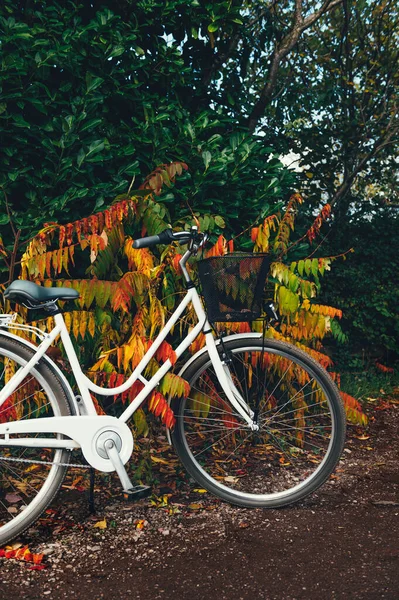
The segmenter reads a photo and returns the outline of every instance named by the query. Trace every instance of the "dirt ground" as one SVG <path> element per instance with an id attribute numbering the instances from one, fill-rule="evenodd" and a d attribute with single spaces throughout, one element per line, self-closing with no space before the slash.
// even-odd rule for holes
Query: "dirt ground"
<path id="1" fill-rule="evenodd" d="M 322 489 L 301 504 L 281 510 L 248 510 L 235 508 L 217 501 L 208 494 L 187 490 L 165 495 L 161 488 L 159 500 L 152 504 L 147 499 L 135 504 L 126 504 L 122 499 L 98 492 L 96 498 L 96 515 L 89 514 L 86 492 L 66 489 L 37 526 L 31 529 L 19 542 L 28 545 L 32 553 L 44 552 L 44 570 L 31 570 L 33 564 L 5 558 L 0 559 L 0 598 L 41 599 L 46 597 L 84 599 L 179 599 L 201 600 L 209 598 L 232 600 L 376 599 L 397 600 L 399 596 L 399 470 L 398 457 L 399 401 L 381 402 L 372 410 L 368 433 L 350 426 L 343 458 L 336 473 Z"/>

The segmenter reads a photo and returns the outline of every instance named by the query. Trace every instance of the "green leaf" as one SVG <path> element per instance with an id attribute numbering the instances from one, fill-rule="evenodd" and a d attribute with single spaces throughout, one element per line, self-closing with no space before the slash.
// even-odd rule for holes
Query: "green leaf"
<path id="1" fill-rule="evenodd" d="M 211 161 L 212 156 L 210 152 L 208 151 L 204 151 L 202 154 L 203 161 L 205 166 L 205 170 L 207 170 Z"/>
<path id="2" fill-rule="evenodd" d="M 86 75 L 86 83 L 87 93 L 89 93 L 93 91 L 99 87 L 104 81 L 104 79 L 100 77 L 96 76 L 93 76 L 89 71 Z"/>
<path id="3" fill-rule="evenodd" d="M 95 141 L 91 143 L 89 147 L 89 151 L 87 152 L 86 157 L 88 157 L 103 150 L 105 146 L 104 141 L 102 140 L 95 140 Z"/>
<path id="4" fill-rule="evenodd" d="M 294 293 L 290 291 L 289 296 L 288 306 L 290 313 L 294 313 L 298 310 L 299 306 L 299 297 Z"/>
<path id="5" fill-rule="evenodd" d="M 17 114 L 12 116 L 15 125 L 18 127 L 30 129 L 31 126 L 30 125 L 21 115 Z"/>
<path id="6" fill-rule="evenodd" d="M 142 436 L 146 437 L 148 434 L 149 429 L 144 411 L 140 408 L 133 415 L 134 424 L 136 428 L 136 435 L 138 436 Z"/>
<path id="7" fill-rule="evenodd" d="M 289 276 L 288 285 L 290 290 L 294 293 L 296 293 L 298 289 L 299 285 L 299 281 L 296 275 L 292 273 L 290 273 Z"/>
<path id="8" fill-rule="evenodd" d="M 139 173 L 140 172 L 139 163 L 137 160 L 132 163 L 126 166 L 122 171 L 124 173 L 130 176 L 132 176 Z"/>
<path id="9" fill-rule="evenodd" d="M 83 149 L 84 148 L 81 148 L 78 153 L 77 158 L 77 163 L 78 167 L 80 167 L 85 159 L 86 155 Z"/>
<path id="10" fill-rule="evenodd" d="M 126 49 L 122 46 L 115 46 L 112 50 L 109 55 L 110 59 L 111 57 L 113 58 L 117 57 L 123 54 L 125 50 Z"/>
<path id="11" fill-rule="evenodd" d="M 218 29 L 218 25 L 216 23 L 212 23 L 208 25 L 208 31 L 212 33 L 217 31 Z"/>
<path id="12" fill-rule="evenodd" d="M 312 273 L 314 277 L 317 277 L 318 275 L 318 259 L 314 258 L 312 261 L 311 268 Z"/>
<path id="13" fill-rule="evenodd" d="M 80 127 L 80 130 L 81 132 L 92 129 L 102 123 L 102 119 L 98 118 L 94 118 L 87 121 Z"/>

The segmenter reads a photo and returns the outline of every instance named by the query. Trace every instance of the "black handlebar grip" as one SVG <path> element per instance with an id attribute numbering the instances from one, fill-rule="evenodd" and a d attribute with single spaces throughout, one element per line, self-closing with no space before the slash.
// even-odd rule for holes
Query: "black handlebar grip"
<path id="1" fill-rule="evenodd" d="M 146 248 L 154 246 L 160 244 L 167 244 L 174 240 L 172 229 L 167 229 L 157 235 L 151 236 L 136 239 L 133 243 L 133 248 L 137 249 L 142 248 Z"/>
<path id="2" fill-rule="evenodd" d="M 160 236 L 156 235 L 154 236 L 150 236 L 134 240 L 133 244 L 133 248 L 137 249 L 151 247 L 160 243 L 159 237 Z"/>

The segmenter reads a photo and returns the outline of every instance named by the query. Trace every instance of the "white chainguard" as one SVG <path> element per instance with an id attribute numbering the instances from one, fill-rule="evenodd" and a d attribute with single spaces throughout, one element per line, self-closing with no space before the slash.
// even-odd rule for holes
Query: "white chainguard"
<path id="1" fill-rule="evenodd" d="M 101 456 L 98 451 L 98 438 L 104 438 L 105 433 L 109 434 L 111 439 L 115 435 L 120 438 L 121 446 L 119 454 L 120 459 L 123 465 L 130 459 L 133 449 L 133 436 L 131 431 L 125 423 L 114 417 L 105 415 L 87 416 L 77 416 L 47 417 L 35 419 L 16 421 L 0 424 L 0 447 L 27 447 L 62 448 L 70 450 L 81 448 L 83 454 L 86 460 L 93 468 L 105 472 L 113 472 L 116 468 L 109 459 Z M 12 438 L 15 435 L 40 433 L 44 437 Z M 62 434 L 71 439 L 45 438 L 45 434 Z"/>

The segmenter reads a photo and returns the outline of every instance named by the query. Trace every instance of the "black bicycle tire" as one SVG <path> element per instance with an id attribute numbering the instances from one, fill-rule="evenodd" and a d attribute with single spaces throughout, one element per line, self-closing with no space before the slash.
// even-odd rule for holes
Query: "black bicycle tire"
<path id="1" fill-rule="evenodd" d="M 204 476 L 184 441 L 184 434 L 182 414 L 187 399 L 173 399 L 171 405 L 177 420 L 172 436 L 172 441 L 176 451 L 183 465 L 199 486 L 206 489 L 223 500 L 234 505 L 250 508 L 260 507 L 269 508 L 277 508 L 298 502 L 317 490 L 329 477 L 334 470 L 341 457 L 345 441 L 346 423 L 345 410 L 338 389 L 327 372 L 308 354 L 295 346 L 286 342 L 268 339 L 263 342 L 259 335 L 254 337 L 238 340 L 233 339 L 224 341 L 226 350 L 236 350 L 242 348 L 254 347 L 258 349 L 273 349 L 284 352 L 305 364 L 311 371 L 315 373 L 328 391 L 328 396 L 337 424 L 328 457 L 318 475 L 310 481 L 308 486 L 304 485 L 300 490 L 291 494 L 287 493 L 283 499 L 271 499 L 267 501 L 258 501 L 250 494 L 247 501 L 233 490 L 226 492 L 225 485 L 221 486 L 216 480 Z M 204 365 L 210 362 L 209 354 L 205 352 L 181 371 L 181 375 L 190 383 L 194 381 L 195 375 L 203 370 Z"/>
<path id="2" fill-rule="evenodd" d="M 0 527 L 0 547 L 24 532 L 40 517 L 56 496 L 64 480 L 67 469 L 65 466 L 59 466 L 53 482 L 46 494 L 35 509 L 31 513 L 27 513 L 25 518 L 20 519 L 13 525 L 13 520 Z M 48 364 L 42 358 L 37 365 L 33 369 L 32 373 L 36 372 L 44 378 L 53 392 L 54 396 L 54 400 L 58 405 L 61 416 L 68 416 L 74 413 L 72 401 L 68 396 L 65 390 L 65 386 Z M 34 350 L 29 348 L 24 344 L 13 338 L 6 336 L 0 334 L 0 356 L 4 350 L 12 353 L 26 363 L 34 354 Z M 65 450 L 61 452 L 60 462 L 65 463 L 69 462 L 71 453 Z M 6 531 L 2 533 L 3 527 L 7 527 Z"/>

